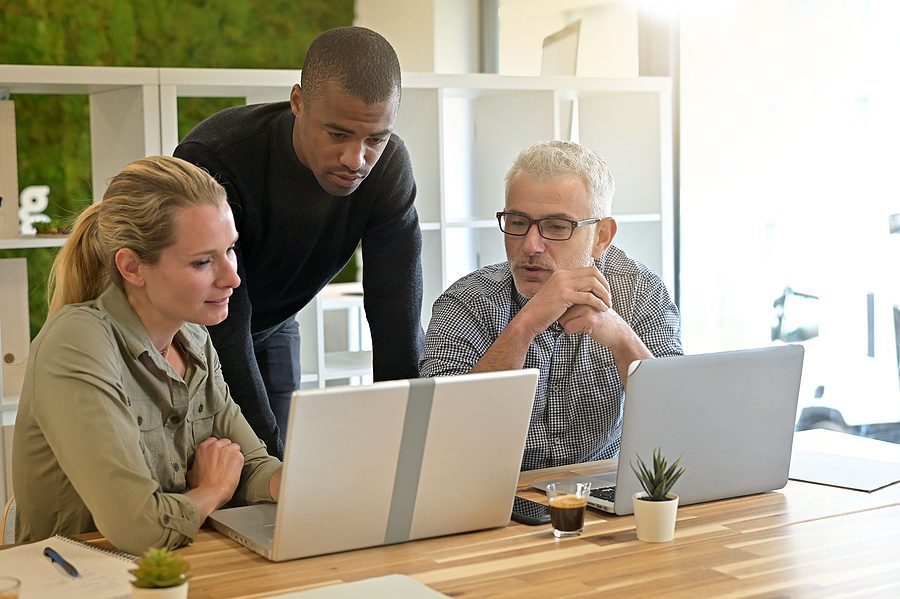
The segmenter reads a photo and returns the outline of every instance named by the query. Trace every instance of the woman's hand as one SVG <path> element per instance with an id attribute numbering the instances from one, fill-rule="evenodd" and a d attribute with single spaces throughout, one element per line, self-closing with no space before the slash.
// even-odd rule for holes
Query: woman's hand
<path id="1" fill-rule="evenodd" d="M 185 477 L 190 490 L 185 494 L 197 503 L 203 519 L 230 500 L 236 490 L 244 463 L 244 458 L 239 445 L 226 438 L 219 439 L 210 436 L 197 446 L 193 465 Z"/>

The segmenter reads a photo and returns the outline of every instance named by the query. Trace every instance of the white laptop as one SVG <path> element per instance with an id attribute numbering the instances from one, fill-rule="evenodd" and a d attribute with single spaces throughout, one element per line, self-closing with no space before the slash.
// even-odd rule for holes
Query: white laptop
<path id="1" fill-rule="evenodd" d="M 601 510 L 621 515 L 633 513 L 632 495 L 642 490 L 631 468 L 638 454 L 649 465 L 654 448 L 659 447 L 670 462 L 680 457 L 685 471 L 673 488 L 681 505 L 765 492 L 784 487 L 788 478 L 804 350 L 798 344 L 765 348 L 645 360 L 632 363 L 626 383 L 621 442 L 617 473 L 590 477 L 572 477 L 567 480 L 592 480 L 592 491 L 587 504 Z M 550 481 L 537 481 L 532 486 L 544 490 Z"/>
<path id="2" fill-rule="evenodd" d="M 538 375 L 535 369 L 383 382 L 370 385 L 295 391 L 292 398 L 279 503 L 217 510 L 208 518 L 213 527 L 270 560 L 279 561 L 507 525 L 517 485 Z"/>

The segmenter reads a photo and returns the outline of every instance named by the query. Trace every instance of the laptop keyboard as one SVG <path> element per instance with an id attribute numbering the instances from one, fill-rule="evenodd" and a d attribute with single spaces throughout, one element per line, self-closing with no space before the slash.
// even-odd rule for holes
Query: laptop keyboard
<path id="1" fill-rule="evenodd" d="M 612 503 L 614 503 L 615 499 L 615 486 L 604 487 L 595 489 L 591 489 L 590 495 L 595 498 Z"/>

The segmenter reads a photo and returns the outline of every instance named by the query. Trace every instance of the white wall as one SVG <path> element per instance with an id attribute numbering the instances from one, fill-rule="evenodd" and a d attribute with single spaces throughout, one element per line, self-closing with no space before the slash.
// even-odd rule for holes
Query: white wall
<path id="1" fill-rule="evenodd" d="M 501 0 L 499 11 L 499 73 L 510 75 L 538 75 L 541 71 L 542 45 L 543 39 L 577 20 L 582 20 L 578 53 L 579 57 L 576 74 L 582 76 L 611 77 L 634 77 L 638 75 L 638 1 L 632 0 Z"/>
<path id="2" fill-rule="evenodd" d="M 480 26 L 479 4 L 478 0 L 433 0 L 435 17 L 434 54 L 434 73 L 470 73 L 479 71 Z"/>
<path id="3" fill-rule="evenodd" d="M 824 386 L 823 404 L 840 410 L 849 424 L 900 421 L 900 407 L 891 305 L 900 302 L 900 278 L 896 277 L 900 239 L 888 232 L 888 215 L 900 210 L 896 184 L 896 144 L 900 134 L 900 80 L 895 76 L 900 40 L 896 34 L 900 5 L 890 0 L 866 2 L 783 0 L 734 0 L 681 13 L 681 310 L 686 351 L 693 353 L 769 344 L 774 301 L 786 287 L 820 297 L 817 320 L 820 336 L 806 343 L 801 406 L 812 401 L 814 388 Z M 866 293 L 875 293 L 875 357 L 867 357 Z M 791 318 L 804 320 L 807 315 L 794 313 Z"/>
<path id="4" fill-rule="evenodd" d="M 357 0 L 355 25 L 367 27 L 378 32 L 391 42 L 397 52 L 402 71 L 413 72 L 457 73 L 478 72 L 479 29 L 478 22 L 478 0 Z"/>

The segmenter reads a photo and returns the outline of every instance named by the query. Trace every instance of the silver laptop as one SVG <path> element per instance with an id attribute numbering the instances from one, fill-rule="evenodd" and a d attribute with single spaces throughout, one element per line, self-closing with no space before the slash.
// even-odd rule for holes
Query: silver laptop
<path id="1" fill-rule="evenodd" d="M 685 472 L 673 488 L 681 505 L 764 492 L 780 488 L 787 483 L 804 350 L 801 346 L 789 345 L 766 348 L 645 360 L 632 363 L 626 383 L 621 443 L 617 473 L 592 477 L 574 477 L 566 480 L 592 480 L 592 489 L 588 505 L 619 515 L 632 513 L 632 495 L 642 490 L 631 468 L 638 454 L 648 464 L 657 446 L 672 461 L 680 456 Z M 532 486 L 544 490 L 550 481 L 537 481 Z"/>
<path id="2" fill-rule="evenodd" d="M 213 527 L 273 562 L 507 525 L 517 484 L 539 371 L 530 369 L 448 377 L 382 382 L 371 385 L 296 391 L 292 398 L 279 503 L 217 510 L 208 518 Z"/>

